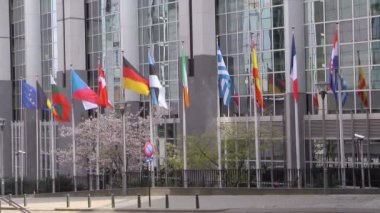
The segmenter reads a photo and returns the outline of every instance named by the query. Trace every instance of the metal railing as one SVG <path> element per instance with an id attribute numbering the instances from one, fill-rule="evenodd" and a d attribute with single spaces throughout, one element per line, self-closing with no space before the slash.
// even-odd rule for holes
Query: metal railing
<path id="1" fill-rule="evenodd" d="M 229 169 L 225 170 L 177 170 L 157 171 L 151 172 L 147 170 L 137 171 L 127 171 L 127 188 L 149 187 L 151 183 L 151 176 L 154 175 L 155 187 L 184 187 L 184 175 L 187 174 L 187 187 L 219 187 L 219 181 L 221 180 L 221 186 L 230 188 L 233 187 L 248 187 L 253 188 L 257 187 L 256 170 L 254 169 L 249 170 L 245 169 Z M 323 168 L 318 167 L 314 168 L 308 168 L 301 171 L 301 177 L 297 176 L 297 170 L 293 169 L 275 168 L 265 168 L 260 170 L 261 181 L 259 185 L 263 188 L 297 188 L 297 179 L 301 178 L 302 182 L 302 188 L 323 188 Z M 361 172 L 361 168 L 346 168 L 346 186 L 356 188 L 363 187 L 362 179 L 365 187 L 380 188 L 380 168 L 365 168 L 365 173 Z M 21 192 L 21 187 L 17 187 L 19 191 L 15 192 L 15 182 L 14 178 L 6 178 L 4 186 L 5 194 L 19 194 L 48 193 L 52 192 L 52 180 L 48 178 L 39 181 L 39 190 L 36 189 L 36 182 L 33 180 L 24 179 L 22 189 L 25 191 Z M 100 176 L 100 189 L 121 189 L 122 185 L 121 173 L 105 173 Z M 88 175 L 84 176 L 77 176 L 78 191 L 96 190 L 96 179 L 95 175 Z M 64 176 L 60 175 L 56 177 L 55 184 L 56 192 L 68 192 L 73 190 L 73 178 L 69 176 Z M 341 173 L 339 168 L 327 168 L 326 177 L 327 175 L 328 188 L 337 188 L 341 187 Z M 22 184 L 19 180 L 17 183 Z"/>

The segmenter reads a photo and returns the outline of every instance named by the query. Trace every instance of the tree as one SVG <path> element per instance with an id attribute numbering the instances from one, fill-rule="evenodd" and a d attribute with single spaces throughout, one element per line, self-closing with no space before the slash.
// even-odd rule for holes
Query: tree
<path id="1" fill-rule="evenodd" d="M 81 171 L 85 173 L 89 171 L 94 171 L 96 167 L 96 143 L 97 134 L 99 134 L 100 149 L 99 154 L 99 162 L 100 168 L 107 170 L 114 171 L 118 174 L 121 174 L 123 163 L 123 153 L 122 120 L 120 115 L 111 112 L 108 114 L 102 114 L 97 118 L 88 118 L 77 125 L 74 131 L 76 139 L 76 165 L 79 172 Z M 149 138 L 149 119 L 141 117 L 139 114 L 126 113 L 126 133 L 127 155 L 127 170 L 138 170 L 141 165 L 141 160 L 144 144 Z M 72 161 L 72 144 L 66 146 L 57 146 L 62 148 L 57 149 L 58 162 L 61 164 L 66 164 L 71 165 Z M 72 131 L 71 127 L 61 126 L 59 129 L 61 137 L 71 137 Z M 97 119 L 99 119 L 100 132 L 97 129 Z"/>

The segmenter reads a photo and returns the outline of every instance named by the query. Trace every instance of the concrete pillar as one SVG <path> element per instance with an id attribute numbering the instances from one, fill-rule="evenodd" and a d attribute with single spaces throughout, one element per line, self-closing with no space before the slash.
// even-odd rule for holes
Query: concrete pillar
<path id="1" fill-rule="evenodd" d="M 299 94 L 299 100 L 298 104 L 299 114 L 299 133 L 301 157 L 301 169 L 305 167 L 304 145 L 305 141 L 304 132 L 304 117 L 306 110 L 306 97 L 305 93 L 306 89 L 305 75 L 304 40 L 304 19 L 299 17 L 303 17 L 304 6 L 302 1 L 284 1 L 285 46 L 285 65 L 287 84 L 286 84 L 285 107 L 286 110 L 284 119 L 286 120 L 286 166 L 290 169 L 296 169 L 296 158 L 295 127 L 294 118 L 295 120 L 294 101 L 292 82 L 290 79 L 291 51 L 292 39 L 292 27 L 295 27 L 294 32 L 296 45 L 297 61 L 298 74 Z"/>
<path id="2" fill-rule="evenodd" d="M 139 49 L 138 45 L 139 43 L 138 20 L 138 1 L 120 1 L 120 24 L 121 46 L 121 50 L 124 51 L 124 56 L 135 68 L 139 70 L 139 53 Z M 139 101 L 141 96 L 136 93 L 125 89 L 125 95 L 126 101 Z M 122 72 L 121 75 L 121 84 L 123 83 L 122 78 Z M 122 60 L 121 63 L 122 66 Z"/>
<path id="3" fill-rule="evenodd" d="M 10 128 L 10 122 L 12 118 L 12 96 L 11 69 L 11 65 L 10 38 L 10 30 L 9 9 L 9 0 L 0 0 L 0 26 L 2 26 L 0 29 L 0 68 L 1 66 L 0 75 L 0 96 L 2 100 L 2 104 L 0 108 L 0 117 L 6 119 L 4 130 L 4 141 L 9 143 L 4 143 L 4 149 L 3 153 L 0 153 L 3 157 L 4 162 L 11 162 L 11 146 L 9 142 L 11 139 Z M 4 177 L 11 176 L 11 166 L 4 166 Z"/>

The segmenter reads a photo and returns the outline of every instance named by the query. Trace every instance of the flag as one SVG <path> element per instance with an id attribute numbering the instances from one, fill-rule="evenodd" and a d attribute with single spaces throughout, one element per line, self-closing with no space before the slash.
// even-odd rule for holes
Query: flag
<path id="1" fill-rule="evenodd" d="M 298 83 L 297 62 L 296 54 L 295 39 L 294 34 L 293 32 L 292 39 L 292 43 L 291 56 L 291 60 L 290 75 L 293 81 L 293 88 L 294 98 L 297 103 L 299 98 L 298 91 Z"/>
<path id="2" fill-rule="evenodd" d="M 100 63 L 99 62 L 98 69 L 98 91 L 99 101 L 98 103 L 100 107 L 108 107 L 112 109 L 113 107 L 111 103 L 108 98 L 108 94 L 107 89 L 104 72 Z"/>
<path id="3" fill-rule="evenodd" d="M 59 89 L 55 82 L 53 77 L 51 75 L 52 96 L 52 101 L 54 108 L 55 113 L 53 113 L 54 119 L 60 122 L 69 122 L 70 120 L 70 115 L 71 107 L 69 102 L 65 96 Z"/>
<path id="4" fill-rule="evenodd" d="M 256 50 L 256 45 L 255 41 L 252 41 L 252 50 L 251 55 L 252 67 L 252 71 L 254 82 L 255 91 L 256 95 L 256 100 L 258 105 L 262 110 L 264 107 L 264 105 L 262 93 L 261 89 L 260 78 L 259 70 L 257 61 Z"/>
<path id="5" fill-rule="evenodd" d="M 38 109 L 47 110 L 53 110 L 53 114 L 54 112 L 53 106 L 52 104 L 50 100 L 51 99 L 48 99 L 40 84 L 37 82 L 36 81 L 37 89 L 37 107 Z"/>
<path id="6" fill-rule="evenodd" d="M 148 80 L 141 76 L 135 68 L 130 64 L 128 60 L 123 57 L 123 77 L 124 81 L 123 85 L 125 89 L 131 90 L 139 94 L 143 95 L 148 96 L 150 92 L 149 88 L 149 84 Z"/>
<path id="7" fill-rule="evenodd" d="M 332 52 L 331 56 L 330 67 L 330 74 L 329 78 L 330 88 L 333 92 L 335 99 L 337 100 L 336 86 L 336 82 L 334 70 L 336 73 L 339 68 L 339 56 L 338 37 L 338 31 L 336 31 L 334 36 Z"/>
<path id="8" fill-rule="evenodd" d="M 363 90 L 367 89 L 366 81 L 364 71 L 362 65 L 361 67 L 361 62 L 359 52 L 358 50 L 358 59 L 359 71 L 358 84 L 358 88 L 359 90 Z M 368 92 L 366 91 L 358 91 L 358 95 L 364 107 L 368 107 Z"/>
<path id="9" fill-rule="evenodd" d="M 72 94 L 72 98 L 75 99 L 82 101 L 83 105 L 86 111 L 87 110 L 97 108 L 98 106 L 99 99 L 97 94 L 82 80 L 76 72 L 72 69 L 71 72 L 71 80 Z"/>
<path id="10" fill-rule="evenodd" d="M 342 90 L 341 95 L 342 106 L 344 106 L 348 97 L 348 93 L 344 91 L 348 90 L 348 85 L 346 80 L 342 77 L 341 79 L 341 83 L 342 87 L 341 85 Z"/>
<path id="11" fill-rule="evenodd" d="M 182 45 L 182 77 L 183 91 L 183 95 L 184 101 L 186 108 L 189 108 L 190 106 L 190 101 L 188 88 L 187 73 L 187 66 L 185 54 L 185 50 Z"/>
<path id="12" fill-rule="evenodd" d="M 315 109 L 318 109 L 319 107 L 318 93 L 316 91 L 313 96 L 313 102 Z"/>
<path id="13" fill-rule="evenodd" d="M 25 80 L 22 80 L 22 106 L 23 108 L 32 109 L 36 109 L 37 105 L 36 101 L 37 99 L 37 94 L 36 89 L 27 83 L 26 82 Z"/>
<path id="14" fill-rule="evenodd" d="M 152 104 L 155 105 L 159 104 L 158 105 L 166 109 L 168 108 L 166 103 L 165 96 L 165 89 L 161 84 L 159 80 L 154 66 L 155 66 L 155 62 L 153 57 L 150 52 L 149 50 L 148 52 L 149 72 L 149 84 L 151 96 Z"/>
<path id="15" fill-rule="evenodd" d="M 231 78 L 229 74 L 223 58 L 222 53 L 218 44 L 217 51 L 217 64 L 219 83 L 219 94 L 222 99 L 223 97 L 223 103 L 225 106 L 229 106 L 231 97 Z"/>

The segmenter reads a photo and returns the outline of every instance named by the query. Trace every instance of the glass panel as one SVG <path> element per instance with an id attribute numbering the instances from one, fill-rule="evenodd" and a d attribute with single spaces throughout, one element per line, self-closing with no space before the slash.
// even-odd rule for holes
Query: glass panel
<path id="1" fill-rule="evenodd" d="M 351 44 L 349 45 L 341 45 L 340 48 L 340 66 L 353 66 L 353 59 L 352 50 L 353 46 Z"/>
<path id="2" fill-rule="evenodd" d="M 284 7 L 274 7 L 273 10 L 273 27 L 282 27 L 284 25 L 283 8 Z"/>
<path id="3" fill-rule="evenodd" d="M 376 66 L 374 66 L 373 68 L 372 66 L 371 75 L 371 87 L 374 89 L 380 89 L 380 67 Z M 376 97 L 380 97 L 380 96 L 378 96 Z M 378 95 L 380 95 L 379 93 Z M 376 99 L 379 99 L 380 100 L 379 98 Z M 380 101 L 379 102 L 380 104 Z"/>
<path id="4" fill-rule="evenodd" d="M 375 64 L 380 64 L 380 42 L 374 42 L 372 43 L 371 44 L 372 59 L 372 63 Z"/>
<path id="5" fill-rule="evenodd" d="M 283 51 L 275 51 L 274 54 L 274 70 L 277 71 L 284 71 L 285 69 L 285 52 Z"/>
<path id="6" fill-rule="evenodd" d="M 357 17 L 362 17 L 367 15 L 367 1 L 369 0 L 355 0 L 353 1 L 354 7 L 354 15 L 355 19 Z"/>
<path id="7" fill-rule="evenodd" d="M 343 21 L 345 22 L 341 22 L 339 27 L 340 35 L 340 42 L 344 43 L 347 42 L 352 42 L 352 21 Z"/>
<path id="8" fill-rule="evenodd" d="M 275 50 L 278 49 L 284 49 L 284 29 L 274 29 L 273 31 L 273 35 L 274 43 L 273 45 Z"/>
<path id="9" fill-rule="evenodd" d="M 372 38 L 374 40 L 380 39 L 380 17 L 374 17 L 376 18 L 372 18 L 371 21 Z"/>
<path id="10" fill-rule="evenodd" d="M 325 1 L 325 7 L 326 21 L 332 21 L 337 20 L 337 1 L 335 0 L 327 0 L 329 1 Z"/>
<path id="11" fill-rule="evenodd" d="M 371 0 L 370 3 L 371 16 L 372 15 L 380 15 L 380 0 Z"/>
<path id="12" fill-rule="evenodd" d="M 348 0 L 339 0 L 339 13 L 340 19 L 347 19 L 352 17 L 352 2 Z"/>
<path id="13" fill-rule="evenodd" d="M 356 42 L 361 41 L 367 41 L 368 39 L 368 24 L 367 19 L 358 19 L 360 20 L 355 20 L 354 24 L 354 28 L 355 40 Z"/>

